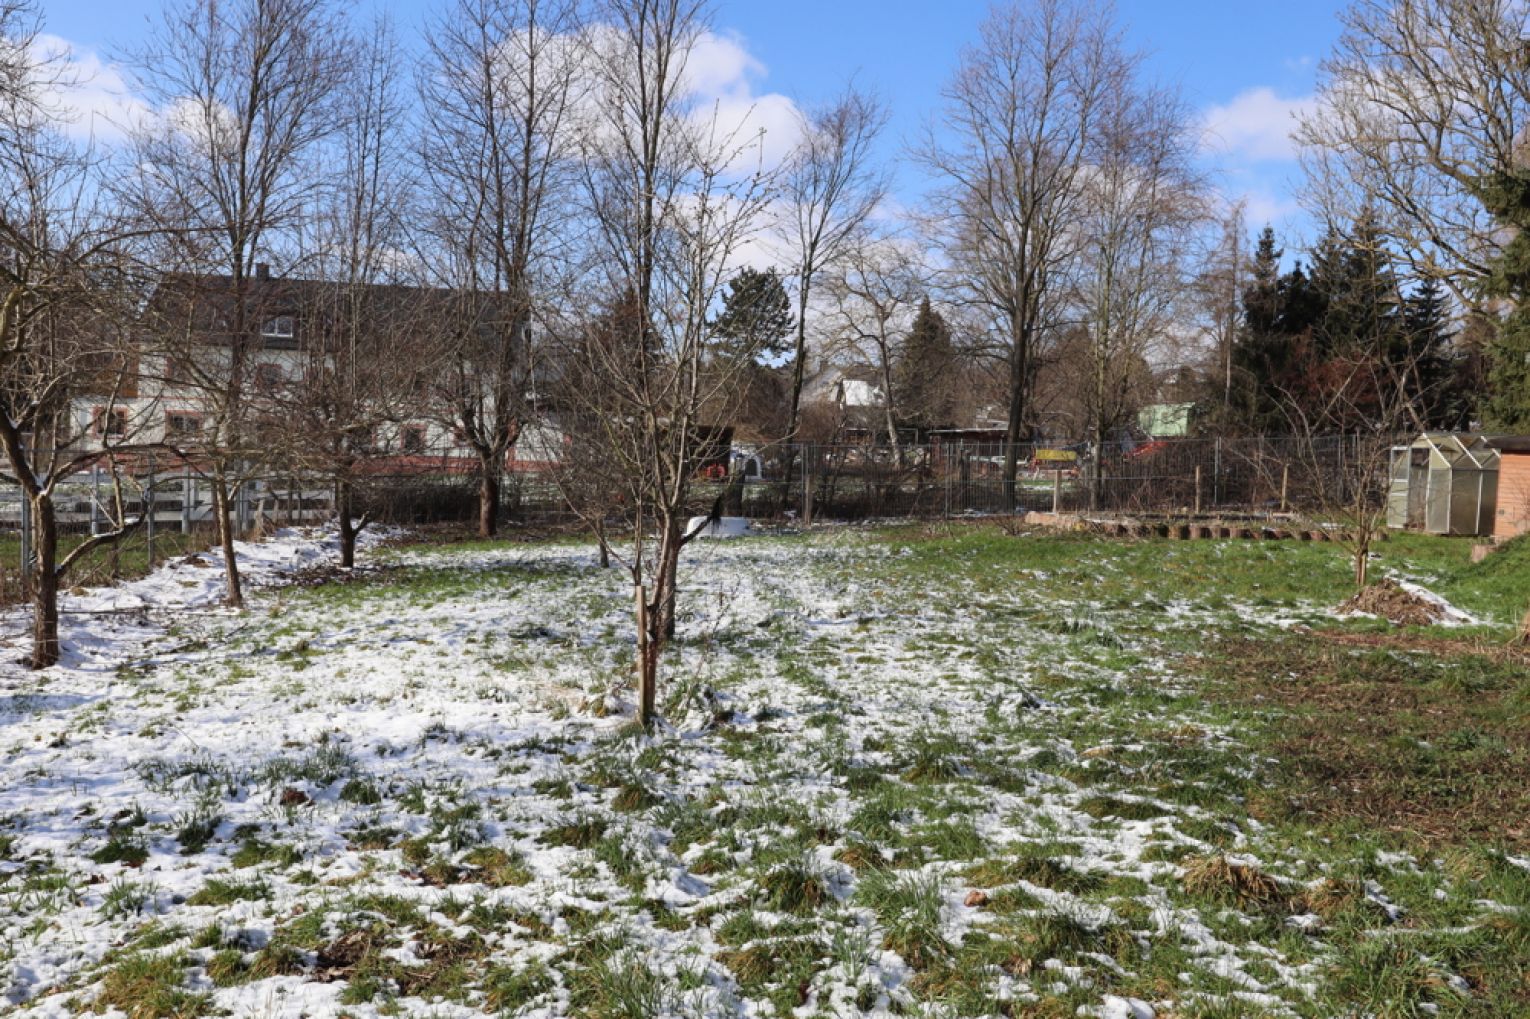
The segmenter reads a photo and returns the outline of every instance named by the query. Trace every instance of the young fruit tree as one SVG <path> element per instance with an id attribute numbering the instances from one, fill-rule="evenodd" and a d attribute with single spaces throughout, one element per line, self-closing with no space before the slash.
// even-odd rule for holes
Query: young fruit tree
<path id="1" fill-rule="evenodd" d="M 43 670 L 60 659 L 58 590 L 71 568 L 98 547 L 119 541 L 143 520 L 128 516 L 122 467 L 147 416 L 130 405 L 135 383 L 131 332 L 134 309 L 150 282 L 130 254 L 141 233 L 106 206 L 97 164 L 69 141 L 43 99 L 56 69 L 29 59 L 38 25 L 33 10 L 10 3 L 0 9 L 0 188 L 0 441 L 7 467 L 2 480 L 18 488 L 29 526 L 30 562 L 24 564 L 34 611 L 30 667 Z M 114 481 L 108 526 L 60 556 L 57 501 L 62 486 L 91 465 L 104 465 Z"/>
<path id="2" fill-rule="evenodd" d="M 631 543 L 613 552 L 630 574 L 636 597 L 639 716 L 645 726 L 653 723 L 659 659 L 675 631 L 678 566 L 682 550 L 700 531 L 688 527 L 694 475 L 724 430 L 748 357 L 714 358 L 711 323 L 741 247 L 760 221 L 770 194 L 766 173 L 749 165 L 758 147 L 693 102 L 686 85 L 685 62 L 706 24 L 706 6 L 693 0 L 629 0 L 604 6 L 605 30 L 598 34 L 594 111 L 585 127 L 585 188 L 591 238 L 585 288 L 570 307 L 606 309 L 604 313 L 573 313 L 564 355 L 582 386 L 565 394 L 575 409 L 569 418 L 588 430 L 569 441 L 596 445 L 601 462 L 619 465 L 631 530 Z"/>

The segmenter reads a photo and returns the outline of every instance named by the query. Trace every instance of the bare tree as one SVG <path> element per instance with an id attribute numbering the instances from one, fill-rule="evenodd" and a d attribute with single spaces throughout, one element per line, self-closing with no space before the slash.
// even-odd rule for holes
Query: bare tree
<path id="1" fill-rule="evenodd" d="M 1142 400 L 1141 384 L 1149 365 L 1167 354 L 1183 303 L 1193 242 L 1206 210 L 1203 182 L 1195 167 L 1196 141 L 1191 115 L 1180 97 L 1160 87 L 1140 89 L 1125 82 L 1102 102 L 1091 150 L 1091 164 L 1079 180 L 1082 200 L 1072 229 L 1078 232 L 1077 255 L 1069 273 L 1069 294 L 1084 339 L 1082 400 L 1093 465 L 1090 504 L 1097 506 L 1107 437 L 1133 417 Z"/>
<path id="2" fill-rule="evenodd" d="M 1282 488 L 1291 483 L 1300 487 L 1302 500 L 1319 518 L 1319 529 L 1349 552 L 1357 591 L 1368 585 L 1370 552 L 1386 526 L 1386 494 L 1391 452 L 1412 417 L 1402 388 L 1378 386 L 1379 366 L 1374 358 L 1357 353 L 1341 359 L 1344 370 L 1331 376 L 1320 401 L 1287 393 L 1282 402 L 1289 428 L 1291 460 L 1280 462 Z M 1344 423 L 1354 421 L 1362 409 L 1368 423 L 1366 428 L 1346 434 L 1341 430 Z M 1384 396 L 1379 409 L 1373 396 L 1379 391 Z M 1272 470 L 1275 462 L 1265 462 L 1264 471 Z"/>
<path id="3" fill-rule="evenodd" d="M 864 233 L 855 237 L 824 286 L 833 306 L 828 320 L 838 349 L 849 353 L 855 360 L 875 366 L 882 393 L 882 424 L 896 461 L 901 463 L 895 381 L 897 359 L 902 339 L 924 293 L 924 273 L 910 250 L 908 238 L 893 236 L 872 236 Z"/>
<path id="4" fill-rule="evenodd" d="M 946 131 L 932 133 L 920 156 L 942 185 L 934 198 L 933 230 L 944 243 L 954 276 L 970 301 L 986 309 L 1006 354 L 1010 376 L 1004 473 L 1008 501 L 1012 507 L 1020 442 L 1034 425 L 1029 398 L 1043 326 L 1053 314 L 1066 268 L 1083 238 L 1073 227 L 1083 198 L 1079 182 L 1091 160 L 1090 144 L 1103 101 L 1128 81 L 1140 59 L 1124 51 L 1111 24 L 1111 10 L 1088 0 L 1039 0 L 1034 4 L 1010 3 L 995 7 L 981 28 L 980 41 L 964 53 L 956 75 L 944 91 Z"/>
<path id="5" fill-rule="evenodd" d="M 1345 29 L 1334 52 L 1325 62 L 1316 108 L 1302 119 L 1297 133 L 1312 183 L 1311 196 L 1327 222 L 1354 222 L 1366 208 L 1384 209 L 1386 230 L 1399 238 L 1414 275 L 1445 280 L 1467 304 L 1478 299 L 1474 284 L 1486 276 L 1503 239 L 1480 199 L 1480 189 L 1495 177 L 1521 167 L 1530 101 L 1530 64 L 1524 44 L 1526 8 L 1520 0 L 1358 0 L 1341 17 Z"/>
<path id="6" fill-rule="evenodd" d="M 1245 223 L 1245 204 L 1240 201 L 1233 204 L 1224 215 L 1215 241 L 1205 253 L 1193 286 L 1194 298 L 1200 310 L 1205 339 L 1210 342 L 1212 362 L 1208 374 L 1220 405 L 1220 412 L 1223 422 L 1230 416 L 1234 375 L 1233 354 L 1240 320 L 1243 283 L 1246 277 Z"/>
<path id="7" fill-rule="evenodd" d="M 833 270 L 856 246 L 863 228 L 886 196 L 889 182 L 885 170 L 874 163 L 874 146 L 887 121 L 887 109 L 875 96 L 850 88 L 825 107 L 800 114 L 802 138 L 782 173 L 782 203 L 786 209 L 784 230 L 797 287 L 796 323 L 792 359 L 792 377 L 784 442 L 795 442 L 800 422 L 802 391 L 808 357 L 808 322 L 813 295 L 820 273 Z"/>
<path id="8" fill-rule="evenodd" d="M 148 283 L 129 253 L 140 232 L 104 206 L 97 163 L 69 143 L 43 103 L 43 92 L 57 70 L 31 57 L 31 43 L 38 26 L 34 11 L 23 4 L 0 6 L 0 195 L 0 442 L 8 467 L 3 479 L 17 487 L 30 515 L 31 562 L 25 564 L 34 612 L 30 665 L 41 670 L 60 658 L 58 589 L 71 567 L 100 546 L 118 541 L 142 521 L 128 516 L 118 453 L 128 453 L 148 414 L 123 405 L 135 386 L 129 334 L 133 309 Z M 61 486 L 87 465 L 104 462 L 114 480 L 110 527 L 60 556 L 56 499 Z"/>
<path id="9" fill-rule="evenodd" d="M 288 470 L 306 481 L 323 481 L 331 491 L 340 540 L 341 566 L 354 566 L 357 537 L 373 518 L 358 505 L 362 493 L 375 493 L 380 473 L 387 465 L 390 433 L 399 440 L 394 446 L 424 445 L 419 425 L 402 424 L 424 399 L 434 351 L 419 341 L 446 299 L 410 283 L 402 250 L 409 195 L 399 159 L 404 107 L 399 87 L 401 63 L 388 23 L 379 22 L 371 35 L 358 44 L 355 74 L 348 83 L 337 137 L 336 186 L 308 236 L 315 249 L 304 261 L 317 270 L 318 279 L 294 285 L 297 308 L 311 335 L 297 377 L 255 394 L 256 405 L 270 417 L 270 446 L 280 451 Z"/>
<path id="10" fill-rule="evenodd" d="M 443 357 L 436 402 L 445 422 L 478 459 L 480 535 L 496 533 L 505 461 L 523 426 L 531 380 L 533 324 L 537 313 L 539 278 L 545 281 L 568 238 L 568 222 L 552 221 L 566 206 L 573 142 L 571 108 L 584 75 L 577 4 L 571 0 L 460 0 L 450 17 L 436 27 L 422 81 L 422 99 L 430 113 L 420 159 L 426 168 L 428 215 L 437 282 L 460 295 L 457 310 L 442 321 Z"/>
<path id="11" fill-rule="evenodd" d="M 244 604 L 235 554 L 232 491 L 246 480 L 261 450 L 247 414 L 255 357 L 264 347 L 285 348 L 301 342 L 287 311 L 273 304 L 263 268 L 275 253 L 292 250 L 297 232 L 329 179 L 313 165 L 336 127 L 337 97 L 344 94 L 351 45 L 330 0 L 187 0 L 169 8 L 143 48 L 130 56 L 140 91 L 160 112 L 132 130 L 133 174 L 122 187 L 142 217 L 163 226 L 172 240 L 157 255 L 167 265 L 181 267 L 173 300 L 160 305 L 156 330 L 162 355 L 174 361 L 182 388 L 194 393 L 205 415 L 193 449 L 209 476 L 227 580 L 227 602 L 235 608 Z"/>
<path id="12" fill-rule="evenodd" d="M 675 628 L 680 551 L 700 530 L 687 528 L 693 473 L 725 433 L 715 418 L 738 388 L 750 357 L 711 358 L 710 325 L 739 247 L 759 223 L 770 194 L 762 172 L 738 169 L 758 147 L 742 142 L 709 111 L 698 109 L 686 85 L 685 62 L 707 22 L 708 8 L 695 0 L 614 0 L 601 10 L 609 22 L 598 38 L 596 114 L 586 126 L 585 180 L 592 235 L 589 282 L 584 305 L 604 306 L 609 324 L 595 330 L 595 337 L 571 345 L 571 356 L 583 359 L 582 375 L 591 381 L 578 419 L 597 432 L 575 441 L 595 442 L 625 473 L 633 542 L 617 556 L 632 577 L 638 604 L 639 716 L 645 725 L 653 721 L 659 659 Z"/>

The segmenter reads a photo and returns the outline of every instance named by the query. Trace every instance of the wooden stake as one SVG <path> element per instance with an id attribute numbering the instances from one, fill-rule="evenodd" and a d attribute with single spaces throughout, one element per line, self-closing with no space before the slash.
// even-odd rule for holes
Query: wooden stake
<path id="1" fill-rule="evenodd" d="M 1202 511 L 1202 467 L 1198 463 L 1195 467 L 1194 478 L 1194 515 L 1199 516 Z"/>
<path id="2" fill-rule="evenodd" d="M 1054 481 L 1052 507 L 1052 512 L 1054 516 L 1060 513 L 1060 493 L 1062 473 L 1061 468 L 1054 470 Z"/>
<path id="3" fill-rule="evenodd" d="M 1289 464 L 1284 464 L 1283 469 L 1281 486 L 1280 505 L 1280 512 L 1284 514 L 1287 510 L 1288 493 L 1289 475 Z"/>
<path id="4" fill-rule="evenodd" d="M 635 586 L 637 633 L 637 659 L 639 694 L 639 722 L 645 729 L 651 724 L 655 697 L 655 675 L 650 660 L 650 645 L 648 633 L 648 611 L 645 585 Z"/>
<path id="5" fill-rule="evenodd" d="M 812 525 L 813 508 L 812 474 L 808 455 L 804 452 L 803 467 L 803 510 L 802 514 L 804 529 Z"/>

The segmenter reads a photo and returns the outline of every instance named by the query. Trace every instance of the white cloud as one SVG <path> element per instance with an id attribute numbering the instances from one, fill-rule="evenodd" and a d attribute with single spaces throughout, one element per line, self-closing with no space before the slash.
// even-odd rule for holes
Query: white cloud
<path id="1" fill-rule="evenodd" d="M 768 73 L 765 65 L 749 53 L 741 36 L 706 32 L 697 37 L 687 55 L 684 72 L 686 90 L 694 102 L 697 121 L 715 129 L 716 136 L 731 138 L 746 149 L 735 162 L 735 168 L 742 170 L 757 162 L 768 168 L 781 164 L 800 139 L 800 112 L 792 99 L 779 93 L 756 93 L 755 81 Z"/>
<path id="2" fill-rule="evenodd" d="M 721 35 L 708 31 L 698 36 L 686 56 L 684 76 L 688 91 L 700 96 L 749 95 L 751 78 L 765 75 L 765 66 L 748 52 L 741 39 L 735 35 Z"/>
<path id="3" fill-rule="evenodd" d="M 1280 196 L 1263 190 L 1245 192 L 1241 197 L 1244 205 L 1245 222 L 1254 230 L 1262 229 L 1266 225 L 1271 225 L 1279 229 L 1288 225 L 1303 214 L 1302 206 L 1293 198 Z"/>
<path id="4" fill-rule="evenodd" d="M 66 39 L 42 33 L 34 42 L 35 53 L 54 69 L 49 86 L 49 105 L 57 111 L 64 131 L 72 137 L 110 143 L 122 140 L 129 126 L 149 111 L 147 105 L 134 96 L 119 68 L 105 60 L 96 52 L 77 46 Z"/>
<path id="5" fill-rule="evenodd" d="M 1296 145 L 1292 135 L 1297 125 L 1298 115 L 1311 109 L 1316 101 L 1311 97 L 1281 97 L 1270 87 L 1258 87 L 1240 93 L 1230 103 L 1211 107 L 1204 116 L 1207 148 L 1249 161 L 1286 161 L 1296 158 Z"/>

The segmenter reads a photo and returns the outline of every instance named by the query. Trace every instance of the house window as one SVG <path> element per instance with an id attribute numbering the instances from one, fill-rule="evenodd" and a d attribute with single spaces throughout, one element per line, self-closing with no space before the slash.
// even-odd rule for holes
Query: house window
<path id="1" fill-rule="evenodd" d="M 123 408 L 116 408 L 96 407 L 93 412 L 93 430 L 96 435 L 104 437 L 119 437 L 127 434 L 128 422 L 128 411 Z"/>
<path id="2" fill-rule="evenodd" d="M 426 426 L 415 424 L 404 426 L 401 432 L 401 450 L 407 454 L 423 454 L 426 450 Z"/>
<path id="3" fill-rule="evenodd" d="M 181 385 L 190 381 L 186 364 L 181 358 L 166 356 L 163 363 L 162 381 L 167 384 Z"/>
<path id="4" fill-rule="evenodd" d="M 277 316 L 266 320 L 262 326 L 261 335 L 266 338 L 289 339 L 295 337 L 295 319 L 291 316 Z"/>
<path id="5" fill-rule="evenodd" d="M 264 393 L 272 393 L 284 382 L 284 374 L 280 365 L 272 363 L 263 363 L 256 366 L 255 374 L 255 384 L 258 391 Z"/>
<path id="6" fill-rule="evenodd" d="M 202 427 L 202 419 L 199 415 L 177 412 L 167 412 L 165 433 L 168 438 L 190 437 L 200 434 Z"/>

